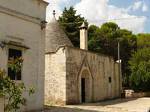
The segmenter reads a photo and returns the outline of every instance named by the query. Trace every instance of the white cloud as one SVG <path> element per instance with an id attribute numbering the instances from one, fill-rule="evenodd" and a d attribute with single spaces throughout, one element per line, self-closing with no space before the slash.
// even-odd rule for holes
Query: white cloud
<path id="1" fill-rule="evenodd" d="M 108 4 L 109 0 L 81 0 L 80 2 L 75 5 L 75 9 L 76 9 L 78 14 L 80 14 L 88 20 L 90 24 L 94 24 L 98 26 L 105 22 L 107 21 L 105 20 L 109 20 L 121 18 L 131 18 L 129 19 L 113 20 L 113 22 L 116 22 L 121 28 L 125 28 L 131 30 L 135 33 L 143 32 L 144 30 L 144 28 L 145 22 L 147 18 L 145 17 L 141 17 L 129 14 L 129 11 L 133 10 L 133 5 L 135 10 L 136 9 L 142 8 L 143 11 L 145 11 L 149 8 L 145 6 L 147 5 L 146 4 L 141 6 L 141 2 L 137 3 L 134 3 L 131 7 L 130 5 L 127 9 L 121 8 L 119 8 L 115 6 L 111 5 Z M 50 3 L 47 9 L 47 21 L 49 21 L 52 17 L 53 16 L 52 14 L 53 10 L 56 10 L 56 17 L 60 16 L 62 12 L 62 10 L 60 7 L 62 4 L 66 6 L 70 6 L 71 3 L 72 5 L 74 1 L 75 4 L 75 0 L 45 0 L 49 2 L 51 2 Z"/>
<path id="2" fill-rule="evenodd" d="M 132 7 L 133 11 L 135 11 L 141 8 L 142 8 L 143 2 L 142 1 L 138 1 L 134 3 Z"/>
<path id="3" fill-rule="evenodd" d="M 62 12 L 59 6 L 59 3 L 60 5 L 61 1 L 65 1 L 63 0 L 44 0 L 50 3 L 47 8 L 47 16 L 46 14 L 47 18 L 46 16 L 47 21 L 50 21 L 52 19 L 53 15 L 52 14 L 54 9 L 56 12 L 56 18 L 58 18 L 61 14 Z"/>
<path id="4" fill-rule="evenodd" d="M 144 12 L 148 11 L 148 8 L 147 4 L 143 1 L 145 0 L 140 1 L 142 0 L 134 2 L 134 4 L 128 7 L 128 10 L 131 11 L 135 11 L 140 10 Z"/>
<path id="5" fill-rule="evenodd" d="M 99 24 L 99 22 L 104 22 L 100 20 L 105 19 L 109 18 L 108 17 L 108 12 L 107 14 L 108 10 L 108 6 L 107 2 L 109 1 L 105 0 L 91 0 L 93 1 L 89 0 L 83 0 L 75 6 L 75 10 L 76 9 L 78 14 L 82 14 L 82 16 L 84 16 L 89 22 L 93 24 L 94 23 Z"/>
<path id="6" fill-rule="evenodd" d="M 52 19 L 53 15 L 52 14 L 54 9 L 56 12 L 56 16 L 57 20 L 58 18 L 62 13 L 61 5 L 63 7 L 64 6 L 68 7 L 75 4 L 76 2 L 76 0 L 44 0 L 50 3 L 48 7 L 47 8 L 47 19 L 46 17 L 47 21 L 50 21 Z"/>
<path id="7" fill-rule="evenodd" d="M 115 6 L 111 5 L 108 4 L 109 0 L 82 0 L 82 1 L 78 3 L 75 7 L 77 11 L 78 14 L 80 14 L 86 18 L 90 23 L 98 25 L 98 26 L 107 21 L 103 21 L 105 20 L 110 20 L 114 19 L 113 21 L 114 22 L 116 22 L 121 28 L 125 28 L 131 30 L 135 33 L 143 32 L 144 31 L 144 27 L 146 19 L 146 17 L 139 17 L 134 15 L 130 15 L 128 12 L 128 10 L 123 8 L 119 8 Z M 128 19 L 114 20 L 117 19 L 119 18 L 126 18 Z M 135 7 L 137 8 L 140 6 Z"/>
<path id="8" fill-rule="evenodd" d="M 127 9 L 119 8 L 118 8 L 114 6 L 109 6 L 109 13 L 108 11 L 109 18 L 107 19 L 114 19 L 113 22 L 115 22 L 122 28 L 128 29 L 134 32 L 135 33 L 143 32 L 144 30 L 145 23 L 146 21 L 146 17 L 132 15 L 128 14 L 129 13 L 125 10 Z M 121 19 L 121 18 L 125 18 L 123 19 Z M 119 20 L 118 18 L 119 18 L 120 18 Z"/>
<path id="9" fill-rule="evenodd" d="M 144 12 L 148 11 L 148 7 L 144 2 L 142 9 L 143 13 Z"/>

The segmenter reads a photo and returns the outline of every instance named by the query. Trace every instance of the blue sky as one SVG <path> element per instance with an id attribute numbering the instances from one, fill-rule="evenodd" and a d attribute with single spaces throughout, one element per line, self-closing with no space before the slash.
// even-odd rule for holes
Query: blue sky
<path id="1" fill-rule="evenodd" d="M 94 24 L 98 26 L 99 26 L 105 22 L 108 21 L 116 22 L 121 28 L 125 28 L 130 30 L 134 32 L 135 33 L 139 33 L 143 32 L 150 33 L 150 0 L 46 0 L 50 3 L 47 10 L 47 20 L 50 21 L 50 19 L 52 16 L 52 10 L 56 10 L 57 16 L 57 17 L 60 16 L 65 6 L 66 7 L 74 6 L 77 11 L 77 14 L 80 14 L 88 20 L 90 24 Z"/>
<path id="2" fill-rule="evenodd" d="M 141 1 L 144 1 L 144 2 L 147 6 L 148 7 L 147 11 L 144 12 L 140 10 L 132 11 L 128 14 L 133 14 L 139 16 L 146 16 L 147 18 L 144 29 L 145 32 L 150 33 L 150 0 L 143 0 Z M 121 7 L 125 7 L 125 8 L 129 6 L 130 5 L 135 3 L 135 1 L 140 1 L 140 0 L 110 0 L 109 4 L 116 5 L 114 6 Z"/>

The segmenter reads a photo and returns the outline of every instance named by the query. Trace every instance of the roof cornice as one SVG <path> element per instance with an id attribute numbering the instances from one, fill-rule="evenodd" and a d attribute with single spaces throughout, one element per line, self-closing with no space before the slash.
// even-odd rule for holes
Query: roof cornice
<path id="1" fill-rule="evenodd" d="M 44 21 L 39 18 L 33 17 L 22 13 L 11 9 L 6 8 L 2 6 L 0 6 L 0 13 L 4 13 L 12 16 L 26 20 L 34 23 L 41 24 L 41 21 Z"/>
<path id="2" fill-rule="evenodd" d="M 38 1 L 46 4 L 46 5 L 50 4 L 44 0 L 36 0 Z"/>

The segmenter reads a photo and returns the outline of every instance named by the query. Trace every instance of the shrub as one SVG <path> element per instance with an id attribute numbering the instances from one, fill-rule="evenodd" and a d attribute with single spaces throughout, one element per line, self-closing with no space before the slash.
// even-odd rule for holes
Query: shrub
<path id="1" fill-rule="evenodd" d="M 130 69 L 132 73 L 130 77 L 130 82 L 131 86 L 134 90 L 141 91 L 150 91 L 150 48 L 142 48 L 144 49 L 139 49 L 138 51 L 134 53 L 130 61 L 129 60 L 130 68 Z"/>
<path id="2" fill-rule="evenodd" d="M 28 90 L 26 88 L 24 84 L 25 83 L 16 83 L 16 81 L 10 80 L 10 79 L 7 75 L 5 71 L 0 69 L 0 96 L 4 96 L 4 97 L 6 100 L 6 104 L 4 110 L 6 112 L 16 112 L 19 108 L 20 110 L 21 105 L 25 105 L 26 103 L 26 99 L 22 96 L 23 92 L 28 91 L 30 96 L 32 94 L 34 93 L 34 89 L 32 88 L 31 88 Z M 18 58 L 14 59 L 13 61 L 13 59 L 8 63 L 10 64 L 8 64 L 10 68 L 16 72 L 19 71 L 20 66 L 22 66 L 22 64 L 23 60 L 21 58 Z"/>

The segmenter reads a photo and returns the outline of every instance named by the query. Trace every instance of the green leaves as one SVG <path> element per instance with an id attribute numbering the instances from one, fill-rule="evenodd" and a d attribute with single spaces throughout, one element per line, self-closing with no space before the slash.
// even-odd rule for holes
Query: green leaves
<path id="1" fill-rule="evenodd" d="M 114 58 L 116 61 L 118 57 L 117 52 L 117 44 L 119 40 L 120 42 L 120 51 L 122 63 L 122 70 L 124 81 L 124 86 L 129 86 L 128 83 L 128 77 L 130 74 L 130 70 L 128 68 L 129 65 L 128 62 L 131 56 L 132 52 L 134 52 L 136 50 L 137 46 L 137 42 L 136 37 L 132 32 L 125 29 L 121 29 L 117 24 L 111 22 L 105 23 L 100 27 L 96 27 L 98 26 L 91 25 L 88 30 L 89 42 L 88 41 L 89 50 L 105 54 L 109 56 L 115 57 Z"/>
<path id="2" fill-rule="evenodd" d="M 26 99 L 22 97 L 22 92 L 26 89 L 23 83 L 18 83 L 18 84 L 15 82 L 11 80 L 9 80 L 11 79 L 7 77 L 4 71 L 0 70 L 0 94 L 4 96 L 7 102 L 5 106 L 5 111 L 8 112 L 16 112 L 17 109 L 20 109 L 20 105 L 24 105 L 26 100 L 24 100 Z"/>
<path id="3" fill-rule="evenodd" d="M 141 91 L 139 90 L 144 91 L 149 91 L 150 89 L 150 85 L 149 87 L 150 83 L 150 48 L 142 48 L 141 50 L 140 48 L 137 52 L 136 51 L 133 55 L 130 61 L 129 60 L 130 68 L 132 73 L 130 77 L 130 80 L 131 86 L 134 90 Z"/>
<path id="4" fill-rule="evenodd" d="M 0 96 L 4 96 L 7 102 L 4 103 L 6 103 L 5 108 L 5 112 L 16 112 L 19 108 L 20 110 L 21 105 L 25 105 L 26 103 L 26 99 L 22 96 L 23 92 L 29 92 L 29 95 L 32 95 L 35 91 L 33 87 L 31 88 L 29 88 L 29 90 L 25 87 L 24 83 L 18 82 L 16 82 L 12 80 L 7 76 L 5 71 L 0 69 Z M 13 59 L 9 60 L 8 66 L 17 73 L 17 72 L 21 70 L 20 69 L 22 65 L 23 59 L 19 58 L 15 58 L 17 59 Z"/>
<path id="5" fill-rule="evenodd" d="M 20 72 L 22 68 L 23 60 L 23 59 L 19 57 L 17 58 L 10 58 L 8 61 L 8 68 L 9 68 L 16 73 Z"/>
<path id="6" fill-rule="evenodd" d="M 137 40 L 138 49 L 139 48 L 141 48 L 150 47 L 150 34 L 138 34 L 137 37 L 138 42 Z"/>
<path id="7" fill-rule="evenodd" d="M 72 43 L 75 47 L 79 47 L 80 44 L 79 39 L 80 41 L 79 34 L 79 28 L 82 24 L 84 20 L 85 21 L 87 25 L 87 22 L 84 18 L 79 15 L 76 14 L 76 10 L 72 7 L 68 8 L 70 9 L 65 8 L 62 14 L 63 15 L 59 17 L 59 22 L 60 24 L 63 28 L 65 32 L 71 41 Z"/>

